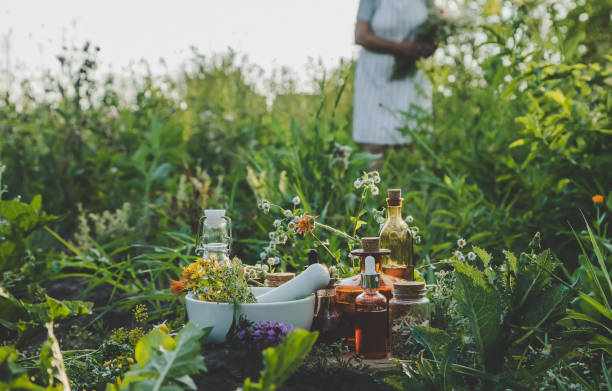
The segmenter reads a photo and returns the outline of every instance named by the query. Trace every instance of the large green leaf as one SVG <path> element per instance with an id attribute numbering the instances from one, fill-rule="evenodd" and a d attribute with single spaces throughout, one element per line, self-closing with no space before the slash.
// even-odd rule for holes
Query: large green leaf
<path id="1" fill-rule="evenodd" d="M 288 335 L 283 343 L 276 347 L 264 350 L 263 354 L 263 358 L 265 366 L 257 383 L 253 383 L 250 378 L 246 379 L 243 386 L 243 391 L 273 391 L 277 389 L 288 379 L 291 374 L 297 370 L 306 356 L 308 355 L 318 336 L 318 332 L 310 332 L 301 329 L 297 329 Z"/>
<path id="2" fill-rule="evenodd" d="M 460 314 L 468 320 L 470 331 L 474 339 L 481 358 L 483 366 L 488 367 L 488 359 L 497 348 L 501 331 L 502 309 L 498 295 L 483 273 L 474 267 L 462 261 L 454 261 L 454 266 L 456 274 L 456 285 L 455 296 Z"/>
<path id="3" fill-rule="evenodd" d="M 209 333 L 210 328 L 202 329 L 191 323 L 187 323 L 174 339 L 160 328 L 154 329 L 138 342 L 136 348 L 136 355 L 137 361 L 125 375 L 126 376 L 115 385 L 108 385 L 106 390 L 135 390 L 152 391 L 180 389 L 184 387 L 191 389 L 196 389 L 196 385 L 189 376 L 206 370 L 203 358 L 201 354 L 201 339 Z"/>

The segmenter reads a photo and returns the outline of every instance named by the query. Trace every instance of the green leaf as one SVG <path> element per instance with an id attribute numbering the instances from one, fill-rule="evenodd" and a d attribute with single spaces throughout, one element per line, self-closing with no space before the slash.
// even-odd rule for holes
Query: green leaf
<path id="1" fill-rule="evenodd" d="M 507 270 L 511 271 L 512 273 L 516 274 L 518 266 L 518 261 L 516 255 L 510 251 L 503 251 L 505 257 L 505 261 L 507 266 Z"/>
<path id="2" fill-rule="evenodd" d="M 508 147 L 509 148 L 515 148 L 523 145 L 526 143 L 525 139 L 521 138 L 520 138 L 511 143 Z"/>
<path id="3" fill-rule="evenodd" d="M 412 334 L 419 343 L 427 348 L 428 352 L 430 353 L 434 360 L 440 362 L 448 358 L 450 351 L 449 347 L 451 346 L 452 339 L 446 331 L 428 326 L 414 326 L 412 329 Z"/>
<path id="4" fill-rule="evenodd" d="M 318 336 L 318 332 L 310 332 L 300 329 L 296 329 L 287 336 L 283 343 L 276 347 L 270 348 L 263 351 L 263 359 L 265 367 L 257 383 L 252 382 L 250 378 L 246 379 L 243 386 L 243 391 L 273 391 L 279 388 L 299 367 L 312 348 Z"/>
<path id="5" fill-rule="evenodd" d="M 590 306 L 603 316 L 607 318 L 608 320 L 612 320 L 612 311 L 609 309 L 607 307 L 590 296 L 584 293 L 580 293 L 579 298 L 581 300 L 588 304 Z"/>
<path id="6" fill-rule="evenodd" d="M 483 263 L 483 264 L 486 269 L 489 265 L 492 258 L 492 256 L 485 250 L 479 247 L 475 246 L 473 246 L 473 251 L 476 253 Z"/>
<path id="7" fill-rule="evenodd" d="M 488 283 L 484 274 L 472 266 L 463 261 L 456 261 L 453 263 L 456 274 L 456 282 L 455 297 L 457 301 L 459 311 L 468 321 L 470 330 L 485 366 L 489 362 L 488 358 L 499 348 L 498 344 L 501 330 L 500 327 L 502 314 L 501 301 L 493 287 Z"/>
<path id="8" fill-rule="evenodd" d="M 89 315 L 93 306 L 93 303 L 80 301 L 63 301 L 57 300 L 49 296 L 46 297 L 47 314 L 48 320 L 58 320 L 72 316 Z"/>
<path id="9" fill-rule="evenodd" d="M 136 357 L 137 361 L 116 385 L 107 385 L 107 390 L 125 390 L 130 389 L 158 391 L 165 390 L 182 389 L 182 386 L 187 386 L 192 389 L 195 384 L 190 376 L 206 370 L 203 357 L 201 353 L 201 339 L 210 333 L 210 328 L 202 329 L 191 323 L 187 323 L 174 339 L 158 328 L 154 329 L 138 341 L 136 348 Z"/>

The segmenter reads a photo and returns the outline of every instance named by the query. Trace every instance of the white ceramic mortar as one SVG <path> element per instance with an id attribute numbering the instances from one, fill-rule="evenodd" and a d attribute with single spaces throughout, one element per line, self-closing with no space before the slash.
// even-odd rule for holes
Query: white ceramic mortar
<path id="1" fill-rule="evenodd" d="M 271 320 L 290 324 L 297 328 L 310 329 L 313 320 L 316 295 L 312 294 L 305 298 L 297 300 L 267 303 L 240 304 L 239 312 L 252 322 Z M 191 294 L 186 294 L 186 307 L 189 320 L 201 327 L 214 327 L 206 341 L 217 343 L 223 342 L 232 323 L 234 308 L 232 304 L 200 301 L 194 298 Z M 256 297 L 272 289 L 267 287 L 252 287 L 252 291 Z"/>

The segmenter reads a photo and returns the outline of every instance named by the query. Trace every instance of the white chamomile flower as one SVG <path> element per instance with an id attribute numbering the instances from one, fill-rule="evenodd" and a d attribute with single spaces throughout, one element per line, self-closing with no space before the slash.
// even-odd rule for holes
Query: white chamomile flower
<path id="1" fill-rule="evenodd" d="M 273 226 L 276 228 L 280 227 L 282 223 L 283 222 L 279 219 L 277 219 L 273 222 Z"/>
<path id="2" fill-rule="evenodd" d="M 266 259 L 267 255 L 267 253 L 265 252 L 261 252 L 260 255 L 260 259 L 262 260 Z"/>
<path id="3" fill-rule="evenodd" d="M 463 238 L 461 238 L 457 240 L 457 245 L 460 249 L 461 248 L 465 247 L 467 243 L 465 239 Z"/>
<path id="4" fill-rule="evenodd" d="M 588 21 L 589 17 L 590 16 L 586 13 L 581 13 L 578 18 L 580 22 L 584 22 Z"/>
<path id="5" fill-rule="evenodd" d="M 372 171 L 372 182 L 376 184 L 380 183 L 381 182 L 380 175 L 378 171 L 374 171 L 373 173 Z"/>
<path id="6" fill-rule="evenodd" d="M 372 186 L 371 189 L 371 194 L 375 196 L 379 194 L 379 190 L 378 187 L 374 186 Z"/>
<path id="7" fill-rule="evenodd" d="M 473 252 L 469 252 L 467 255 L 468 260 L 472 261 L 476 260 L 476 256 L 477 257 L 475 253 Z"/>
<path id="8" fill-rule="evenodd" d="M 465 258 L 462 252 L 458 250 L 456 250 L 453 254 L 458 260 L 463 261 Z"/>
<path id="9" fill-rule="evenodd" d="M 269 201 L 265 200 L 263 200 L 262 199 L 260 208 L 262 209 L 264 213 L 268 213 L 270 209 L 271 205 Z"/>
<path id="10" fill-rule="evenodd" d="M 299 196 L 295 196 L 294 198 L 293 196 L 292 202 L 294 206 L 298 206 L 301 202 L 301 198 L 300 200 Z"/>
<path id="11" fill-rule="evenodd" d="M 363 183 L 361 179 L 362 178 L 357 178 L 354 182 L 354 184 L 353 182 L 355 188 L 358 189 L 362 187 Z"/>
<path id="12" fill-rule="evenodd" d="M 421 241 L 421 236 L 417 235 L 415 238 L 415 243 L 419 244 Z"/>
<path id="13" fill-rule="evenodd" d="M 278 257 L 271 257 L 267 259 L 267 263 L 271 266 L 275 266 L 279 264 L 280 264 L 280 258 Z"/>
<path id="14" fill-rule="evenodd" d="M 408 215 L 406 218 L 406 222 L 409 223 L 409 224 L 414 222 L 414 219 L 412 215 Z"/>
<path id="15" fill-rule="evenodd" d="M 288 210 L 283 210 L 283 215 L 288 218 L 293 217 L 293 214 L 291 210 L 287 209 Z"/>

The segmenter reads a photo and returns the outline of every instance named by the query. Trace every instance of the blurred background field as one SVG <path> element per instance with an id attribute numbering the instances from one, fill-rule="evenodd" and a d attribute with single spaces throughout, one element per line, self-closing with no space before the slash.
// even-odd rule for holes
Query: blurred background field
<path id="1" fill-rule="evenodd" d="M 1 199 L 28 202 L 42 196 L 42 210 L 56 218 L 42 219 L 21 231 L 2 234 L 16 245 L 2 251 L 3 286 L 18 298 L 37 296 L 26 287 L 36 283 L 58 297 L 94 301 L 98 322 L 88 325 L 105 332 L 121 324 L 122 314 L 145 302 L 152 323 L 171 317 L 178 326 L 184 319 L 181 306 L 168 291 L 168 282 L 190 258 L 202 208 L 226 208 L 234 223 L 234 253 L 246 263 L 257 263 L 275 221 L 256 207 L 261 198 L 286 207 L 299 195 L 303 208 L 323 222 L 350 231 L 350 216 L 360 200 L 352 182 L 367 170 L 373 157 L 361 151 L 351 140 L 353 61 L 345 60 L 331 68 L 313 62 L 307 82 L 288 71 L 265 72 L 235 51 L 211 55 L 194 50 L 180 71 L 164 73 L 110 73 L 100 70 L 97 42 L 78 42 L 58 53 L 55 66 L 43 77 L 21 79 L 18 86 L 1 92 L 0 116 Z M 432 271 L 434 261 L 448 257 L 460 237 L 499 256 L 504 249 L 520 253 L 537 233 L 559 258 L 568 277 L 579 265 L 580 246 L 571 228 L 583 239 L 588 238 L 582 213 L 592 227 L 597 242 L 607 255 L 612 249 L 608 233 L 612 178 L 609 11 L 606 1 L 484 1 L 467 1 L 460 6 L 473 18 L 451 45 L 439 49 L 434 58 L 420 64 L 434 82 L 434 111 L 432 116 L 406 108 L 406 124 L 416 120 L 417 126 L 404 129 L 415 140 L 412 148 L 389 151 L 380 170 L 381 188 L 400 187 L 406 192 L 404 214 L 413 216 L 423 239 L 417 247 L 422 272 Z M 308 239 L 277 247 L 282 269 L 297 270 L 306 263 L 306 250 L 317 245 Z M 345 259 L 348 248 L 342 238 L 322 234 L 329 247 Z M 379 227 L 373 214 L 368 214 L 359 235 L 376 235 Z M 365 208 L 380 210 L 384 203 L 384 191 Z M 50 228 L 31 232 L 44 223 Z"/>

